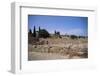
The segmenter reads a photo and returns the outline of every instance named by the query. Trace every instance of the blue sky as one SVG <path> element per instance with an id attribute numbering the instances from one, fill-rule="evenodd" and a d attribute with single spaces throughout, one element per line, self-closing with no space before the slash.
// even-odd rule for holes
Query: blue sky
<path id="1" fill-rule="evenodd" d="M 79 36 L 79 35 L 83 36 L 87 36 L 88 34 L 88 17 L 80 17 L 76 16 L 78 17 L 74 16 L 52 16 L 48 15 L 50 16 L 44 15 L 28 15 L 28 28 L 32 30 L 33 30 L 34 25 L 35 26 L 37 31 L 40 25 L 41 29 L 45 29 L 50 33 L 54 33 L 55 30 L 60 32 L 60 33 L 64 35 L 64 34 L 68 34 L 72 35 L 73 34 Z"/>

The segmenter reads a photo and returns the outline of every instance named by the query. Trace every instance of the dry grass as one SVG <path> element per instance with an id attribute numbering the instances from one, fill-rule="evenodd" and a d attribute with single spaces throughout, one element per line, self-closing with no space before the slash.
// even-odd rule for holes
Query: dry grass
<path id="1" fill-rule="evenodd" d="M 82 39 L 77 39 L 63 38 L 49 38 L 45 39 L 40 39 L 40 42 L 43 42 L 42 46 L 41 44 L 37 45 L 35 45 L 29 44 L 28 46 L 29 56 L 29 60 L 33 60 L 31 59 L 35 60 L 40 58 L 40 61 L 42 56 L 42 60 L 43 58 L 44 60 L 46 55 L 46 59 L 61 59 L 65 58 L 69 59 L 78 58 L 88 58 L 88 47 L 87 43 L 88 43 L 87 39 L 84 39 L 80 38 Z M 34 59 L 34 55 L 37 54 L 38 58 Z"/>

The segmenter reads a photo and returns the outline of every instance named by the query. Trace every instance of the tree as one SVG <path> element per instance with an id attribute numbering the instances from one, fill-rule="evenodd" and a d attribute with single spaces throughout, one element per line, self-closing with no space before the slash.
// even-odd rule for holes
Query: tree
<path id="1" fill-rule="evenodd" d="M 41 29 L 39 25 L 38 37 L 40 37 L 40 33 Z"/>
<path id="2" fill-rule="evenodd" d="M 44 38 L 50 37 L 50 36 L 49 32 L 45 29 L 41 29 L 39 33 L 39 37 Z"/>
<path id="3" fill-rule="evenodd" d="M 71 35 L 71 37 L 70 35 L 71 39 L 75 39 L 79 38 L 75 35 Z"/>
<path id="4" fill-rule="evenodd" d="M 30 28 L 29 30 L 29 34 L 32 34 L 32 30 Z"/>
<path id="5" fill-rule="evenodd" d="M 56 34 L 56 29 L 55 31 L 55 36 Z"/>
<path id="6" fill-rule="evenodd" d="M 59 37 L 60 33 L 60 32 L 56 32 L 56 33 Z"/>
<path id="7" fill-rule="evenodd" d="M 33 33 L 33 37 L 36 37 L 36 29 L 34 25 Z"/>
<path id="8" fill-rule="evenodd" d="M 39 25 L 39 27 L 39 32 L 41 29 Z"/>

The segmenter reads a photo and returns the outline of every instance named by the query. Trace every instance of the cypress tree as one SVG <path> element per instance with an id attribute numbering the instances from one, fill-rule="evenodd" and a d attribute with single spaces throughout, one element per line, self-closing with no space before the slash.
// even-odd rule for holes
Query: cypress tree
<path id="1" fill-rule="evenodd" d="M 55 36 L 56 34 L 56 29 L 55 31 Z"/>
<path id="2" fill-rule="evenodd" d="M 41 29 L 39 25 L 39 33 Z"/>
<path id="3" fill-rule="evenodd" d="M 34 25 L 33 33 L 33 37 L 36 37 L 36 29 Z"/>
<path id="4" fill-rule="evenodd" d="M 30 28 L 29 30 L 29 34 L 32 34 L 32 32 Z"/>
<path id="5" fill-rule="evenodd" d="M 39 29 L 38 34 L 40 38 L 41 36 L 40 35 L 41 29 L 39 25 Z"/>

